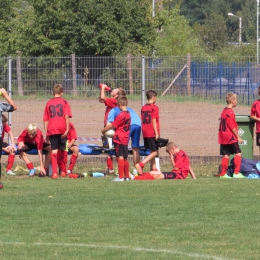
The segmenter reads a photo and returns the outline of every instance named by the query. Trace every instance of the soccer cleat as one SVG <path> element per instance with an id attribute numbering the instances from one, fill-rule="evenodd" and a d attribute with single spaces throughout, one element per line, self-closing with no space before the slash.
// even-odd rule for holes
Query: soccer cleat
<path id="1" fill-rule="evenodd" d="M 67 173 L 65 172 L 61 172 L 61 177 L 66 177 L 67 175 Z"/>
<path id="2" fill-rule="evenodd" d="M 233 174 L 233 178 L 246 178 L 243 174 L 239 172 L 240 173 L 235 174 L 234 172 Z"/>
<path id="3" fill-rule="evenodd" d="M 143 173 L 143 167 L 141 167 L 139 163 L 135 165 L 135 167 L 140 175 Z"/>
<path id="4" fill-rule="evenodd" d="M 118 177 L 114 178 L 112 181 L 116 182 L 120 182 L 124 181 L 124 178 L 121 179 Z"/>
<path id="5" fill-rule="evenodd" d="M 138 172 L 136 168 L 134 168 L 133 171 L 133 175 L 136 176 L 138 175 Z"/>
<path id="6" fill-rule="evenodd" d="M 15 176 L 16 174 L 10 170 L 9 169 L 6 173 L 6 174 L 11 176 Z"/>
<path id="7" fill-rule="evenodd" d="M 30 169 L 29 172 L 29 177 L 33 177 L 35 175 L 36 171 L 34 168 L 32 169 Z"/>
<path id="8" fill-rule="evenodd" d="M 126 178 L 125 181 L 130 181 L 130 179 L 128 178 Z"/>
<path id="9" fill-rule="evenodd" d="M 67 170 L 67 174 L 70 174 L 72 172 L 69 170 Z"/>
<path id="10" fill-rule="evenodd" d="M 224 179 L 227 178 L 228 179 L 229 178 L 233 178 L 231 177 L 227 174 L 226 174 L 222 176 L 220 175 L 219 177 Z"/>
<path id="11" fill-rule="evenodd" d="M 51 176 L 52 179 L 57 179 L 58 178 L 58 174 L 57 173 L 53 173 Z"/>

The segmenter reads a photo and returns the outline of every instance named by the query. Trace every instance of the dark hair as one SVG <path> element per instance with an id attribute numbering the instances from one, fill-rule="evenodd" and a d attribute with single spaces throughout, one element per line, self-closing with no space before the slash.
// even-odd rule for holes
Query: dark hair
<path id="1" fill-rule="evenodd" d="M 152 97 L 156 97 L 157 95 L 156 91 L 152 90 L 150 90 L 146 92 L 146 96 L 148 100 L 152 99 Z"/>

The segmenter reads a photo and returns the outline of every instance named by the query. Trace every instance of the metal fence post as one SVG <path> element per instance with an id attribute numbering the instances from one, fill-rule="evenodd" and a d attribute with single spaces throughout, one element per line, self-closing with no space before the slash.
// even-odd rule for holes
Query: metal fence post
<path id="1" fill-rule="evenodd" d="M 12 59 L 9 55 L 8 60 L 8 94 L 11 99 L 12 97 Z M 12 113 L 8 112 L 8 123 L 11 128 L 12 120 Z M 10 136 L 8 134 L 8 142 L 10 145 L 11 141 Z"/>
<path id="2" fill-rule="evenodd" d="M 187 76 L 186 81 L 187 95 L 190 96 L 191 94 L 190 84 L 191 82 L 190 83 L 191 79 L 190 77 L 191 73 L 191 56 L 188 52 L 187 57 L 187 61 L 186 63 L 187 65 L 186 78 Z"/>
<path id="3" fill-rule="evenodd" d="M 145 56 L 142 56 L 142 70 L 141 74 L 142 82 L 142 91 L 141 93 L 142 107 L 145 103 Z"/>
<path id="4" fill-rule="evenodd" d="M 73 95 L 76 96 L 77 96 L 77 82 L 76 67 L 76 61 L 75 54 L 70 55 L 72 56 L 72 74 L 73 82 L 72 80 L 73 84 Z"/>

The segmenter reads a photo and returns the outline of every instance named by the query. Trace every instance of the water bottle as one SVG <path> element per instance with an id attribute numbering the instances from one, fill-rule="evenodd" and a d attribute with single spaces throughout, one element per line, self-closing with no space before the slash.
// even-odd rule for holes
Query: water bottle
<path id="1" fill-rule="evenodd" d="M 111 87 L 107 86 L 105 87 L 105 91 L 111 91 Z M 99 88 L 102 88 L 102 85 L 104 84 L 99 84 Z"/>
<path id="2" fill-rule="evenodd" d="M 104 173 L 98 172 L 93 172 L 91 175 L 91 177 L 95 177 L 96 178 L 100 177 L 104 177 Z"/>

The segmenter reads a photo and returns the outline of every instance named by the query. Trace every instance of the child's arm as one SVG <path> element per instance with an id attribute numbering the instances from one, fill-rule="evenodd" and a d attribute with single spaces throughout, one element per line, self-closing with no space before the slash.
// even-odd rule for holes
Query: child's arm
<path id="1" fill-rule="evenodd" d="M 243 143 L 244 142 L 242 138 L 241 140 L 241 138 L 238 134 L 238 132 L 236 128 L 232 129 L 232 131 L 237 138 L 238 139 L 238 143 Z"/>
<path id="2" fill-rule="evenodd" d="M 260 118 L 254 115 L 251 115 L 250 117 L 251 119 L 256 121 L 260 121 Z"/>
<path id="3" fill-rule="evenodd" d="M 155 136 L 156 140 L 157 140 L 159 136 L 158 132 L 156 119 L 154 119 L 156 118 L 152 119 L 153 126 L 156 137 Z"/>
<path id="4" fill-rule="evenodd" d="M 2 94 L 2 95 L 6 100 L 9 104 L 13 106 L 14 110 L 17 110 L 17 107 L 13 100 L 9 97 L 7 91 L 3 88 L 1 88 L 0 91 Z"/>
<path id="5" fill-rule="evenodd" d="M 189 170 L 189 172 L 192 178 L 192 179 L 196 179 L 196 177 L 190 165 Z"/>
<path id="6" fill-rule="evenodd" d="M 106 100 L 105 89 L 106 85 L 104 84 L 103 83 L 101 89 L 100 87 L 100 91 L 99 102 L 105 103 L 103 102 Z"/>
<path id="7" fill-rule="evenodd" d="M 48 122 L 49 121 L 43 121 L 43 124 L 44 134 L 46 142 L 50 143 L 49 142 L 49 137 L 47 136 Z"/>
<path id="8" fill-rule="evenodd" d="M 42 150 L 38 150 L 39 159 L 40 163 L 40 172 L 46 174 L 45 167 L 44 169 L 43 157 Z"/>
<path id="9" fill-rule="evenodd" d="M 14 144 L 14 138 L 12 133 L 11 130 L 8 132 L 8 134 L 11 140 L 11 145 L 13 150 L 16 151 L 16 148 Z"/>
<path id="10" fill-rule="evenodd" d="M 172 165 L 173 167 L 173 171 L 175 168 L 174 156 L 170 153 L 171 154 L 169 154 Z"/>

